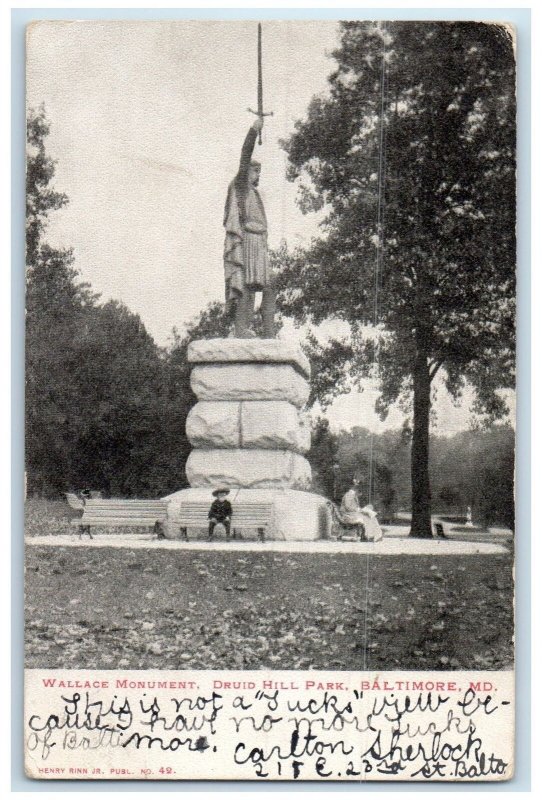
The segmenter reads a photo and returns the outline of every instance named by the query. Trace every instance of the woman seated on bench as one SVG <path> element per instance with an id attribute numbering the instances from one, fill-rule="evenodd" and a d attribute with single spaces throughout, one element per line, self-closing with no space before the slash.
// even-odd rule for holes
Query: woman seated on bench
<path id="1" fill-rule="evenodd" d="M 367 505 L 361 509 L 358 497 L 358 492 L 360 481 L 354 478 L 351 488 L 346 492 L 342 499 L 339 514 L 341 522 L 346 526 L 358 526 L 359 536 L 360 540 L 377 542 L 382 540 L 383 536 L 382 531 L 377 519 L 377 515 L 372 505 Z"/>

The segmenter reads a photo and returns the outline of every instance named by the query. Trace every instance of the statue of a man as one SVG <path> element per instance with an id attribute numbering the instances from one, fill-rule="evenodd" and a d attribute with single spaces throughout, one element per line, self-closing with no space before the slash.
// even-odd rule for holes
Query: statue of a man
<path id="1" fill-rule="evenodd" d="M 251 158 L 258 133 L 263 128 L 263 117 L 258 117 L 250 128 L 243 145 L 238 173 L 229 186 L 224 215 L 224 226 L 226 230 L 224 253 L 226 308 L 233 318 L 236 338 L 251 338 L 255 335 L 252 329 L 255 305 L 255 291 L 262 291 L 261 312 L 264 338 L 274 338 L 275 291 L 271 280 L 267 246 L 267 221 L 263 203 L 257 189 L 261 171 L 261 164 Z"/>

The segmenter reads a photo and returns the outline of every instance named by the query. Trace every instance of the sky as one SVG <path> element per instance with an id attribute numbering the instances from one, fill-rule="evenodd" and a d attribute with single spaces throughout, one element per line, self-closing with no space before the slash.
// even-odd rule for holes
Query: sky
<path id="1" fill-rule="evenodd" d="M 257 22 L 251 21 L 144 21 L 48 21 L 31 24 L 27 34 L 27 105 L 34 108 L 44 102 L 51 129 L 47 142 L 48 153 L 57 160 L 55 187 L 68 195 L 69 205 L 52 215 L 47 237 L 51 244 L 73 248 L 79 275 L 106 299 L 120 300 L 137 313 L 158 345 L 167 345 L 173 327 L 181 330 L 210 302 L 224 299 L 222 216 L 227 185 L 236 173 L 243 139 L 254 118 L 246 109 L 256 107 L 257 68 L 256 61 Z M 330 55 L 339 42 L 336 21 L 269 21 L 263 24 L 264 109 L 274 113 L 264 121 L 263 144 L 254 155 L 263 163 L 260 189 L 269 222 L 269 245 L 275 248 L 284 238 L 290 247 L 305 244 L 317 231 L 317 219 L 302 215 L 296 204 L 296 187 L 285 179 L 287 159 L 278 141 L 291 134 L 296 120 L 304 117 L 312 96 L 326 92 L 326 80 L 335 65 Z M 378 388 L 368 385 L 364 391 L 341 396 L 326 412 L 334 429 L 363 425 L 377 432 L 402 425 L 404 414 L 394 407 L 384 423 L 373 413 Z M 448 435 L 469 425 L 470 395 L 456 408 L 441 385 L 436 383 L 437 433 Z M 287 336 L 299 335 L 288 325 Z"/>

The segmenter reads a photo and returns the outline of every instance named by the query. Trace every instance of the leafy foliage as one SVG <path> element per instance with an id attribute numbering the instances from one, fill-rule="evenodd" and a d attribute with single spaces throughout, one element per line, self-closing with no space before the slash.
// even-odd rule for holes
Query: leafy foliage
<path id="1" fill-rule="evenodd" d="M 55 172 L 55 162 L 46 154 L 45 145 L 45 139 L 49 133 L 50 126 L 46 118 L 43 104 L 38 110 L 30 110 L 27 122 L 27 139 L 28 153 L 26 169 L 26 248 L 27 262 L 32 268 L 37 266 L 41 250 L 43 245 L 42 236 L 47 224 L 49 213 L 62 207 L 69 201 L 64 193 L 57 192 L 50 184 Z"/>
<path id="2" fill-rule="evenodd" d="M 504 425 L 481 431 L 460 432 L 449 439 L 440 438 L 432 442 L 430 469 L 438 510 L 459 513 L 464 516 L 467 506 L 471 507 L 474 520 L 487 525 L 501 524 L 513 529 L 515 524 L 514 485 L 514 452 L 515 436 L 512 427 Z"/>
<path id="3" fill-rule="evenodd" d="M 503 27 L 478 23 L 389 22 L 384 25 L 356 21 L 342 23 L 342 38 L 326 95 L 312 99 L 307 115 L 284 145 L 290 159 L 289 178 L 300 182 L 302 210 L 323 212 L 322 236 L 284 259 L 280 279 L 282 312 L 300 323 L 318 324 L 332 317 L 350 324 L 351 337 L 322 345 L 313 337 L 307 344 L 318 369 L 314 396 L 325 403 L 355 382 L 378 374 L 382 391 L 379 408 L 383 415 L 394 400 L 414 391 L 413 503 L 415 527 L 427 535 L 430 496 L 427 474 L 430 383 L 439 369 L 445 369 L 447 389 L 457 397 L 467 379 L 477 391 L 477 409 L 486 412 L 490 421 L 506 413 L 500 388 L 514 386 L 515 213 L 515 70 L 511 38 Z M 377 326 L 372 337 L 367 336 L 367 325 Z"/>
<path id="4" fill-rule="evenodd" d="M 336 484 L 336 473 L 339 466 L 336 462 L 336 436 L 331 432 L 328 420 L 324 417 L 320 417 L 312 424 L 311 441 L 311 446 L 307 455 L 312 471 L 312 487 L 314 491 L 335 500 L 338 499 L 338 488 Z"/>

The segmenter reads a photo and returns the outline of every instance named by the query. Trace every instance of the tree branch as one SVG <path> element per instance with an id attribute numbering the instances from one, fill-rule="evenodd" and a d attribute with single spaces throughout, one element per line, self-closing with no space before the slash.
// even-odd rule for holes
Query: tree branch
<path id="1" fill-rule="evenodd" d="M 432 381 L 435 376 L 442 365 L 444 361 L 444 359 L 439 359 L 435 361 L 434 361 L 430 367 L 430 371 L 429 375 L 430 377 L 430 381 Z"/>

